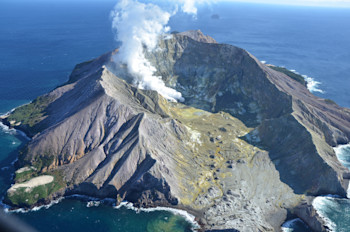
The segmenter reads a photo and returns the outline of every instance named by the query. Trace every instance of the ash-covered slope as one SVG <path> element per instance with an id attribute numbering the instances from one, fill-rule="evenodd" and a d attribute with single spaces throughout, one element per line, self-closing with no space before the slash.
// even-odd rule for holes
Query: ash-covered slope
<path id="1" fill-rule="evenodd" d="M 19 167 L 29 167 L 16 174 L 16 182 L 22 182 L 38 175 L 51 175 L 55 177 L 54 183 L 39 187 L 45 190 L 39 192 L 34 188 L 8 193 L 7 202 L 26 207 L 42 199 L 49 199 L 59 195 L 76 193 L 98 197 L 112 197 L 119 201 L 128 200 L 139 206 L 168 206 L 185 209 L 196 215 L 204 229 L 236 229 L 242 231 L 278 231 L 288 212 L 299 216 L 316 230 L 325 230 L 320 220 L 309 207 L 309 197 L 321 194 L 336 194 L 345 196 L 348 183 L 346 169 L 338 162 L 331 146 L 350 141 L 350 115 L 348 110 L 329 103 L 310 94 L 304 86 L 281 73 L 268 68 L 242 49 L 229 45 L 221 44 L 197 31 L 176 34 L 159 42 L 159 49 L 146 55 L 166 84 L 182 93 L 185 100 L 183 104 L 169 102 L 155 92 L 137 89 L 128 83 L 130 77 L 124 67 L 113 62 L 113 53 L 106 54 L 95 60 L 77 65 L 68 82 L 29 104 L 14 111 L 5 121 L 34 135 L 20 156 Z"/>
<path id="2" fill-rule="evenodd" d="M 171 39 L 163 40 L 158 51 L 147 55 L 157 68 L 159 74 L 165 77 L 168 85 L 172 86 L 182 93 L 185 100 L 185 104 L 213 112 L 225 111 L 243 121 L 247 126 L 257 128 L 245 138 L 252 143 L 269 151 L 271 157 L 281 174 L 282 181 L 290 185 L 296 193 L 320 194 L 330 192 L 345 194 L 342 189 L 347 187 L 347 181 L 343 182 L 342 177 L 345 170 L 337 161 L 333 150 L 330 146 L 349 142 L 350 134 L 350 111 L 328 102 L 311 94 L 304 86 L 283 74 L 273 70 L 262 64 L 250 54 L 242 49 L 230 45 L 213 43 L 200 43 L 180 34 Z M 319 165 L 309 165 L 315 162 Z M 315 172 L 320 177 L 315 177 Z"/>

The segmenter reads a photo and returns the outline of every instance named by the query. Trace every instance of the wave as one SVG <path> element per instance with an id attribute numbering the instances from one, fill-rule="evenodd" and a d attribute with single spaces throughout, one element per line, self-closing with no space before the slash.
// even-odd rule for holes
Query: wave
<path id="1" fill-rule="evenodd" d="M 134 207 L 132 203 L 125 201 L 124 201 L 119 204 L 120 205 L 113 207 L 117 209 L 124 207 L 128 209 L 133 210 L 136 212 L 141 212 L 139 211 L 146 212 L 163 211 L 167 211 L 172 213 L 183 217 L 192 225 L 192 230 L 195 231 L 196 231 L 201 228 L 195 219 L 195 216 L 191 214 L 184 210 L 177 209 L 166 207 L 145 208 L 140 208 Z"/>
<path id="2" fill-rule="evenodd" d="M 11 128 L 8 126 L 4 124 L 0 121 L 0 131 L 2 131 L 7 134 L 14 135 L 19 135 L 29 141 L 30 140 L 32 140 L 22 131 L 17 129 Z"/>
<path id="3" fill-rule="evenodd" d="M 64 198 L 65 197 L 61 197 L 55 200 L 50 201 L 50 203 L 45 205 L 36 206 L 31 209 L 27 209 L 21 208 L 12 210 L 9 208 L 6 209 L 8 210 L 4 210 L 11 213 L 26 213 L 38 211 L 44 208 L 47 209 L 54 205 L 55 205 L 61 202 Z"/>
<path id="4" fill-rule="evenodd" d="M 344 166 L 350 170 L 350 144 L 346 144 L 344 145 L 340 145 L 336 147 L 333 147 L 334 150 L 336 154 L 336 156 L 340 163 Z M 347 198 L 350 198 L 350 184 L 347 190 Z"/>
<path id="5" fill-rule="evenodd" d="M 316 210 L 318 215 L 323 219 L 326 225 L 329 229 L 331 232 L 335 232 L 337 227 L 337 225 L 329 218 L 327 216 L 326 212 L 331 205 L 334 204 L 331 200 L 332 200 L 332 197 L 324 196 L 320 196 L 318 197 L 317 197 L 313 200 L 312 205 L 315 209 Z"/>
<path id="6" fill-rule="evenodd" d="M 313 93 L 315 92 L 324 93 L 324 91 L 323 90 L 319 88 L 319 85 L 323 84 L 322 83 L 313 79 L 313 78 L 306 75 L 302 75 L 302 76 L 304 79 L 306 81 L 308 90 Z"/>
<path id="7" fill-rule="evenodd" d="M 301 223 L 304 224 L 304 223 L 300 218 L 296 218 L 285 222 L 281 227 L 282 231 L 285 232 L 293 232 L 295 227 L 297 223 Z"/>
<path id="8" fill-rule="evenodd" d="M 62 200 L 70 198 L 76 198 L 89 201 L 90 202 L 98 202 L 115 201 L 116 200 L 108 198 L 101 200 L 98 198 L 96 198 L 88 196 L 76 194 L 73 195 L 72 195 L 64 197 L 60 197 L 54 200 L 50 201 L 50 203 L 34 207 L 31 209 L 20 208 L 11 210 L 11 206 L 10 206 L 2 202 L 1 200 L 0 204 L 6 213 L 25 213 L 37 211 L 43 209 L 43 208 L 48 209 L 52 206 L 61 202 Z"/>
<path id="9" fill-rule="evenodd" d="M 312 93 L 318 92 L 319 93 L 324 93 L 324 91 L 318 87 L 323 83 L 317 81 L 313 78 L 306 75 L 302 75 L 294 69 L 293 69 L 288 70 L 298 75 L 301 75 L 304 79 L 305 80 L 307 85 L 307 89 Z"/>
<path id="10" fill-rule="evenodd" d="M 318 92 L 319 93 L 326 93 L 321 89 L 319 87 L 322 83 L 318 81 L 317 81 L 313 78 L 306 75 L 302 75 L 294 69 L 287 69 L 290 71 L 298 75 L 301 75 L 304 79 L 306 81 L 307 89 L 312 93 Z M 283 67 L 285 66 L 280 66 Z"/>
<path id="11" fill-rule="evenodd" d="M 113 208 L 118 209 L 122 207 L 132 210 L 138 213 L 141 212 L 167 211 L 177 215 L 181 216 L 188 222 L 192 225 L 192 231 L 196 231 L 200 228 L 199 224 L 195 221 L 195 216 L 191 214 L 184 210 L 177 209 L 166 207 L 144 208 L 139 208 L 135 207 L 132 203 L 125 201 L 121 202 L 117 207 L 116 204 L 116 199 L 109 198 L 101 199 L 84 195 L 74 194 L 69 196 L 63 197 L 53 200 L 48 204 L 35 207 L 31 209 L 26 209 L 22 208 L 11 210 L 11 207 L 7 205 L 1 201 L 0 204 L 6 213 L 27 213 L 37 211 L 43 209 L 48 209 L 54 205 L 60 203 L 63 199 L 74 198 L 87 201 L 86 207 L 90 208 L 91 207 L 97 207 L 101 205 L 101 203 L 105 204 L 108 203 L 114 205 Z"/>
<path id="12" fill-rule="evenodd" d="M 341 155 L 346 156 L 346 155 L 350 156 L 350 144 L 346 144 L 344 145 L 339 145 L 335 147 L 333 147 L 334 150 L 337 155 Z"/>
<path id="13" fill-rule="evenodd" d="M 90 208 L 91 207 L 96 207 L 100 206 L 101 202 L 102 201 L 89 201 L 86 206 L 86 207 Z"/>
<path id="14" fill-rule="evenodd" d="M 4 132 L 13 135 L 18 134 L 27 140 L 31 140 L 32 139 L 28 137 L 26 133 L 20 130 L 12 128 L 9 128 L 7 125 L 3 124 L 0 120 L 0 129 Z M 5 117 L 11 114 L 15 109 L 20 107 L 26 105 L 30 104 L 32 102 L 28 102 L 12 109 L 4 114 L 1 114 L 0 117 Z"/>
<path id="15" fill-rule="evenodd" d="M 11 207 L 3 203 L 0 204 L 3 206 L 5 206 L 4 209 L 5 212 L 8 213 L 26 213 L 38 211 L 44 208 L 47 209 L 48 209 L 54 205 L 59 203 L 64 199 L 65 199 L 64 197 L 60 197 L 60 198 L 50 201 L 50 203 L 48 204 L 37 206 L 33 207 L 32 209 L 28 209 L 22 208 L 11 210 Z"/>
<path id="16" fill-rule="evenodd" d="M 0 130 L 7 134 L 15 135 L 16 134 L 16 130 L 13 128 L 9 128 L 7 125 L 3 124 L 0 120 Z"/>

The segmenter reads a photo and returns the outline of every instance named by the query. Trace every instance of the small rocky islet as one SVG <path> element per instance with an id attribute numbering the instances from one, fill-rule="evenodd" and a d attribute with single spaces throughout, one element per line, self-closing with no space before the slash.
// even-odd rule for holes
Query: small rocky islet
<path id="1" fill-rule="evenodd" d="M 339 106 L 333 102 L 315 96 L 308 91 L 302 79 L 281 69 L 263 64 L 245 50 L 231 45 L 217 43 L 214 39 L 198 31 L 189 31 L 175 34 L 159 41 L 158 49 L 151 51 L 145 50 L 145 56 L 156 69 L 156 75 L 161 76 L 166 85 L 182 93 L 184 102 L 169 102 L 155 91 L 138 89 L 131 84 L 131 77 L 125 66 L 114 62 L 113 57 L 119 50 L 107 53 L 96 59 L 77 65 L 73 71 L 68 82 L 28 104 L 18 108 L 2 119 L 5 124 L 25 132 L 32 138 L 20 151 L 13 185 L 8 191 L 4 201 L 13 207 L 32 207 L 62 196 L 77 194 L 100 198 L 112 198 L 120 202 L 126 200 L 138 207 L 164 206 L 188 211 L 195 216 L 203 231 L 234 229 L 240 231 L 280 231 L 281 225 L 288 219 L 299 217 L 314 231 L 326 231 L 325 223 L 312 206 L 312 200 L 318 195 L 333 194 L 346 197 L 350 175 L 349 171 L 339 163 L 332 147 L 350 142 L 350 110 Z"/>

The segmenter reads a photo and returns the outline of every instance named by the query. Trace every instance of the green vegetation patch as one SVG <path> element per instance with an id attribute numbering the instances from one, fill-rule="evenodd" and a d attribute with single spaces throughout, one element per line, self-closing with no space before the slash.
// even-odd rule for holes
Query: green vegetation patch
<path id="1" fill-rule="evenodd" d="M 69 78 L 68 82 L 62 85 L 74 83 L 75 82 L 81 78 L 81 75 L 82 71 L 84 68 L 86 66 L 93 62 L 95 60 L 91 60 L 84 62 L 76 65 L 74 69 Z"/>
<path id="2" fill-rule="evenodd" d="M 285 74 L 298 82 L 304 85 L 305 87 L 306 85 L 307 84 L 305 80 L 302 76 L 291 71 L 285 68 L 276 66 L 268 66 L 272 69 L 280 72 Z"/>
<path id="3" fill-rule="evenodd" d="M 30 178 L 34 176 L 36 172 L 31 168 L 29 169 L 31 170 L 27 170 L 19 173 L 17 172 L 15 172 L 15 182 L 23 182 L 30 179 Z"/>
<path id="4" fill-rule="evenodd" d="M 41 156 L 36 157 L 33 163 L 32 163 L 35 168 L 40 171 L 41 170 L 44 168 L 47 168 L 54 162 L 55 158 L 54 156 L 49 154 L 45 154 Z"/>
<path id="5" fill-rule="evenodd" d="M 33 158 L 30 154 L 30 152 L 27 145 L 25 146 L 19 150 L 18 154 L 18 165 L 21 167 L 28 166 L 32 166 L 35 171 L 39 172 L 43 170 L 43 169 L 48 168 L 55 162 L 55 156 L 53 152 L 54 151 L 49 150 L 45 152 L 43 152 L 43 154 L 38 155 Z"/>
<path id="6" fill-rule="evenodd" d="M 50 175 L 54 177 L 54 181 L 50 183 L 32 188 L 28 188 L 24 187 L 20 188 L 13 192 L 8 192 L 5 201 L 10 204 L 14 206 L 23 207 L 28 207 L 32 206 L 42 200 L 47 199 L 53 194 L 61 189 L 66 186 L 66 185 L 61 174 L 57 171 L 53 172 L 45 173 L 45 175 Z"/>
<path id="7" fill-rule="evenodd" d="M 53 98 L 48 96 L 49 95 L 43 95 L 45 96 L 40 96 L 30 103 L 26 105 L 24 105 L 16 109 L 11 113 L 7 119 L 9 122 L 14 121 L 16 122 L 14 123 L 21 123 L 20 126 L 25 128 L 28 132 L 32 134 L 32 135 L 38 132 L 39 132 L 39 128 L 35 127 L 44 117 L 45 115 L 45 110 L 49 104 L 53 101 Z"/>
<path id="8" fill-rule="evenodd" d="M 334 101 L 330 99 L 324 99 L 324 100 L 327 104 L 336 105 L 338 104 Z"/>

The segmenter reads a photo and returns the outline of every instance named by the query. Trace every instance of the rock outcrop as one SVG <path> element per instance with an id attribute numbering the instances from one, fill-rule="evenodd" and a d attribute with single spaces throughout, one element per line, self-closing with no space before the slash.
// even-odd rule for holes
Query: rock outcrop
<path id="1" fill-rule="evenodd" d="M 297 215 L 316 230 L 325 230 L 319 217 L 310 214 L 310 198 L 322 194 L 337 194 L 345 197 L 349 182 L 346 169 L 339 163 L 331 146 L 350 141 L 350 111 L 312 95 L 304 86 L 283 73 L 270 69 L 244 50 L 230 45 L 216 43 L 214 39 L 204 35 L 198 30 L 174 35 L 159 42 L 159 48 L 152 52 L 145 51 L 146 57 L 156 68 L 166 85 L 182 93 L 185 101 L 181 103 L 169 102 L 154 91 L 138 89 L 130 84 L 130 77 L 124 65 L 114 63 L 113 57 L 117 51 L 106 54 L 94 60 L 77 65 L 66 84 L 41 97 L 32 103 L 17 109 L 3 121 L 32 132 L 33 138 L 19 156 L 18 167 L 31 167 L 28 177 L 54 173 L 64 181 L 64 187 L 49 194 L 81 194 L 104 198 L 111 197 L 119 201 L 128 200 L 142 207 L 162 205 L 187 210 L 196 216 L 204 230 L 278 231 L 288 215 Z M 24 121 L 22 113 L 30 110 L 31 114 Z"/>

